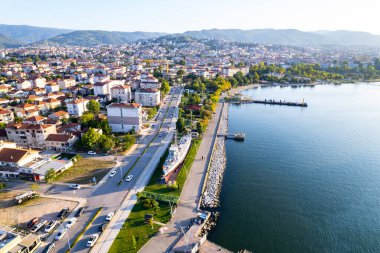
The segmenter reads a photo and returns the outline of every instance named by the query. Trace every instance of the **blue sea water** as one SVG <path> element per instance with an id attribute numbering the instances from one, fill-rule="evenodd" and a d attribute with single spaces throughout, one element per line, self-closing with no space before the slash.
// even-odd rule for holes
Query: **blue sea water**
<path id="1" fill-rule="evenodd" d="M 298 253 L 311 252 L 380 252 L 380 86 L 376 84 L 346 84 L 296 88 L 259 88 L 246 91 L 242 94 L 259 99 L 272 99 L 302 102 L 303 98 L 308 104 L 308 108 L 264 105 L 259 104 L 229 105 L 229 133 L 244 132 L 246 136 L 245 142 L 235 142 L 231 140 L 226 141 L 227 163 L 221 194 L 221 216 L 208 239 L 234 251 L 247 249 L 255 253 L 280 252 Z"/>

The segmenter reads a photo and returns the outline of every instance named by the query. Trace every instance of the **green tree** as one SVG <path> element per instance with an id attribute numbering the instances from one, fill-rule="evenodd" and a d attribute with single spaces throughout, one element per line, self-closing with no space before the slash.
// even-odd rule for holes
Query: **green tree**
<path id="1" fill-rule="evenodd" d="M 107 152 L 115 146 L 115 142 L 111 138 L 104 135 L 101 135 L 98 141 L 99 148 L 104 152 Z"/>
<path id="2" fill-rule="evenodd" d="M 49 168 L 45 174 L 45 180 L 48 184 L 55 176 L 55 170 L 52 168 L 50 168 L 50 170 Z"/>
<path id="3" fill-rule="evenodd" d="M 89 126 L 91 122 L 93 122 L 95 120 L 95 116 L 94 113 L 93 113 L 89 111 L 83 113 L 80 119 L 81 124 L 84 126 Z"/>
<path id="4" fill-rule="evenodd" d="M 168 94 L 170 90 L 170 86 L 168 81 L 167 80 L 163 80 L 161 86 L 160 90 L 164 96 L 165 95 Z"/>
<path id="5" fill-rule="evenodd" d="M 99 132 L 92 128 L 88 128 L 90 129 L 86 132 L 88 133 L 83 134 L 82 138 L 82 142 L 85 147 L 92 150 L 96 148 L 99 140 L 101 136 L 101 135 Z"/>
<path id="6" fill-rule="evenodd" d="M 89 111 L 93 113 L 96 114 L 100 111 L 100 103 L 95 100 L 90 100 L 87 105 L 88 112 Z"/>
<path id="7" fill-rule="evenodd" d="M 179 133 L 183 133 L 184 132 L 186 128 L 185 127 L 185 121 L 183 117 L 181 117 L 177 120 L 176 125 L 177 130 Z"/>
<path id="8" fill-rule="evenodd" d="M 201 134 L 205 131 L 206 125 L 205 127 L 204 123 L 200 122 L 197 122 L 196 127 L 198 133 Z"/>
<path id="9" fill-rule="evenodd" d="M 129 150 L 136 141 L 136 138 L 132 135 L 129 134 L 124 137 L 124 142 L 122 144 L 122 150 L 124 151 Z"/>

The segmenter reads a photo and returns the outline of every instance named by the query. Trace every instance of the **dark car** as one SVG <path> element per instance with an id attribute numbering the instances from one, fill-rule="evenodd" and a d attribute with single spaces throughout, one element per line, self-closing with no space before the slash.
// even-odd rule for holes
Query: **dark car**
<path id="1" fill-rule="evenodd" d="M 57 216 L 57 218 L 62 220 L 68 215 L 70 210 L 68 209 L 70 208 L 65 208 L 61 210 Z"/>
<path id="2" fill-rule="evenodd" d="M 105 222 L 99 227 L 99 231 L 102 232 L 105 230 L 108 224 L 108 222 Z"/>
<path id="3" fill-rule="evenodd" d="M 51 252 L 54 247 L 55 249 L 55 243 L 53 242 L 49 244 L 48 244 L 43 251 L 43 253 L 47 253 Z"/>
<path id="4" fill-rule="evenodd" d="M 82 207 L 79 209 L 78 210 L 75 215 L 75 217 L 80 217 L 85 211 L 84 207 Z"/>
<path id="5" fill-rule="evenodd" d="M 38 218 L 36 217 L 31 220 L 26 224 L 27 228 L 31 228 L 36 224 L 38 223 Z"/>

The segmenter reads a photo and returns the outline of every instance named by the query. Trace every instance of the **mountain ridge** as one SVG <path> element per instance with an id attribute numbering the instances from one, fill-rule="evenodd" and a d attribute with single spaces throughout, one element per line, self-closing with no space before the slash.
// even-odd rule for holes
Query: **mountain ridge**
<path id="1" fill-rule="evenodd" d="M 243 42 L 273 44 L 296 45 L 329 45 L 352 46 L 363 46 L 380 47 L 380 35 L 375 35 L 367 32 L 343 30 L 330 31 L 328 30 L 323 30 L 307 32 L 294 29 L 252 29 L 248 30 L 236 29 L 206 29 L 195 31 L 188 31 L 181 33 L 171 33 L 149 32 L 138 31 L 132 32 L 93 30 L 79 30 L 61 29 L 20 25 L 0 25 L 0 33 L 11 40 L 15 40 L 21 44 L 29 44 L 27 43 L 41 44 L 46 41 L 62 45 L 83 46 L 95 46 L 105 44 L 115 45 L 142 40 L 153 39 L 168 35 L 175 36 L 187 36 L 199 39 L 222 39 L 230 41 Z"/>

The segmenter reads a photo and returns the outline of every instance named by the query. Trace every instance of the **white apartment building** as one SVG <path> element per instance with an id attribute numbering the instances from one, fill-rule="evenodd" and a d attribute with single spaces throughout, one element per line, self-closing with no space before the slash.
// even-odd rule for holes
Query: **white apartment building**
<path id="1" fill-rule="evenodd" d="M 59 85 L 54 83 L 49 83 L 45 86 L 46 92 L 51 93 L 59 91 Z"/>
<path id="2" fill-rule="evenodd" d="M 17 81 L 16 84 L 17 90 L 20 90 L 29 89 L 33 87 L 33 83 L 29 80 L 19 80 L 21 81 Z"/>
<path id="3" fill-rule="evenodd" d="M 81 116 L 86 110 L 87 112 L 87 105 L 89 101 L 90 100 L 86 99 L 80 98 L 82 99 L 77 99 L 70 101 L 66 103 L 67 107 L 67 110 L 70 115 L 77 116 Z"/>
<path id="4" fill-rule="evenodd" d="M 153 107 L 159 105 L 161 101 L 160 102 L 161 96 L 160 91 L 157 89 L 147 88 L 149 89 L 141 89 L 136 91 L 135 94 L 135 102 L 147 107 Z"/>
<path id="5" fill-rule="evenodd" d="M 94 84 L 94 95 L 97 96 L 103 97 L 107 100 L 110 100 L 111 98 L 111 89 L 116 86 L 120 85 L 124 85 L 124 81 L 116 80 L 109 80 L 102 82 L 98 82 Z"/>
<path id="6" fill-rule="evenodd" d="M 59 88 L 63 89 L 67 89 L 76 85 L 76 80 L 73 78 L 67 78 L 63 79 L 58 79 L 57 83 L 58 83 Z"/>
<path id="7" fill-rule="evenodd" d="M 107 106 L 108 124 L 112 128 L 112 132 L 128 132 L 133 129 L 138 133 L 142 127 L 142 108 L 140 104 L 134 103 L 113 103 Z"/>
<path id="8" fill-rule="evenodd" d="M 114 98 L 117 99 L 118 102 L 123 103 L 129 103 L 132 98 L 131 86 L 127 85 L 119 85 L 112 88 L 111 89 L 111 98 L 114 99 Z"/>
<path id="9" fill-rule="evenodd" d="M 140 87 L 138 88 L 145 89 L 149 89 L 147 88 L 155 89 L 159 89 L 161 86 L 161 84 L 158 79 L 149 74 L 141 74 L 140 81 Z"/>

